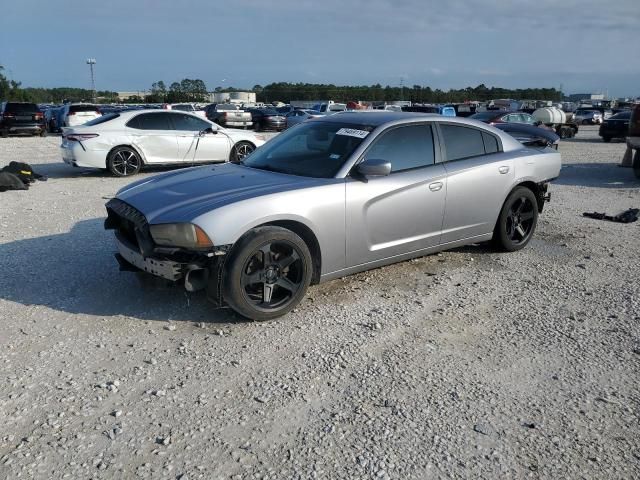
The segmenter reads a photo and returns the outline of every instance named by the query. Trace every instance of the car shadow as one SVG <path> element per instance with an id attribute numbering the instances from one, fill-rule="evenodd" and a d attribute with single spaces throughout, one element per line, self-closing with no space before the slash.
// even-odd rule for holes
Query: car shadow
<path id="1" fill-rule="evenodd" d="M 102 217 L 77 222 L 69 232 L 26 239 L 0 244 L 0 256 L 3 260 L 3 274 L 0 278 L 0 299 L 28 306 L 36 305 L 68 313 L 98 316 L 126 316 L 144 320 L 204 322 L 211 323 L 232 323 L 246 321 L 227 308 L 217 308 L 207 300 L 204 292 L 188 293 L 181 286 L 150 277 L 128 272 L 120 272 L 114 256 L 115 249 L 112 232 L 104 231 Z M 140 282 L 140 276 L 148 280 Z"/>
<path id="2" fill-rule="evenodd" d="M 636 179 L 632 169 L 620 167 L 618 164 L 610 163 L 579 163 L 575 164 L 567 164 L 563 165 L 559 178 L 553 181 L 553 184 L 557 184 L 571 186 L 583 186 L 603 188 L 636 188 L 640 187 L 640 180 Z"/>

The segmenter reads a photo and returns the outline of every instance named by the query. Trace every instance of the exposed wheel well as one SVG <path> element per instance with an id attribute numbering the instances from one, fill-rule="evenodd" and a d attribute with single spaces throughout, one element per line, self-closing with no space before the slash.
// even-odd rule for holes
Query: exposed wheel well
<path id="1" fill-rule="evenodd" d="M 134 146 L 125 144 L 121 144 L 123 145 L 118 145 L 113 147 L 108 153 L 106 157 L 106 161 L 108 161 L 109 157 L 110 157 L 114 150 L 124 147 L 129 148 L 133 150 L 137 153 L 141 160 L 144 165 L 146 163 L 144 158 L 142 154 Z"/>
<path id="2" fill-rule="evenodd" d="M 295 221 L 281 220 L 260 225 L 256 227 L 272 226 L 276 226 L 288 229 L 298 235 L 306 244 L 309 249 L 313 262 L 313 272 L 311 282 L 311 284 L 316 284 L 320 281 L 321 265 L 321 252 L 318 240 L 312 230 L 302 223 Z"/>
<path id="3" fill-rule="evenodd" d="M 537 201 L 538 210 L 541 214 L 544 204 L 544 196 L 546 193 L 546 186 L 543 184 L 537 184 L 532 181 L 527 181 L 519 184 L 513 187 L 512 191 L 519 187 L 523 187 L 527 188 L 533 192 L 535 196 Z"/>

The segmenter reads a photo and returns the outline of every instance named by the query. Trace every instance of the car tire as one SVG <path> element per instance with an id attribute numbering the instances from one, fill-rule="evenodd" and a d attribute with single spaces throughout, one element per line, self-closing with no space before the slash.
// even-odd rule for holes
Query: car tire
<path id="1" fill-rule="evenodd" d="M 612 138 L 613 137 L 609 137 L 603 136 L 602 138 L 603 142 L 607 143 L 611 142 Z"/>
<path id="2" fill-rule="evenodd" d="M 537 199 L 533 192 L 528 188 L 524 187 L 517 187 L 510 194 L 504 203 L 494 230 L 493 241 L 496 247 L 500 250 L 510 252 L 516 251 L 525 247 L 532 237 L 537 225 L 538 213 L 538 206 Z"/>
<path id="3" fill-rule="evenodd" d="M 582 120 L 582 125 L 586 125 L 590 123 L 589 120 Z"/>
<path id="4" fill-rule="evenodd" d="M 114 176 L 123 177 L 134 175 L 138 173 L 142 166 L 142 160 L 138 153 L 133 149 L 129 147 L 118 147 L 113 150 L 110 153 L 107 160 L 107 168 Z"/>
<path id="5" fill-rule="evenodd" d="M 640 149 L 636 149 L 634 154 L 632 166 L 633 166 L 633 170 L 636 178 L 640 180 Z"/>
<path id="6" fill-rule="evenodd" d="M 0 133 L 0 137 L 4 138 L 8 138 L 8 136 L 9 136 L 7 131 L 1 131 Z"/>
<path id="7" fill-rule="evenodd" d="M 224 299 L 231 308 L 242 316 L 255 321 L 267 321 L 284 315 L 297 306 L 303 298 L 312 278 L 313 262 L 307 245 L 297 234 L 285 228 L 272 226 L 254 228 L 238 242 L 225 263 L 222 290 Z"/>
<path id="8" fill-rule="evenodd" d="M 254 125 L 254 130 L 255 132 L 259 132 L 261 129 L 260 124 L 259 122 L 255 122 Z"/>
<path id="9" fill-rule="evenodd" d="M 229 161 L 236 164 L 256 149 L 255 145 L 247 141 L 242 141 L 235 143 L 231 150 Z"/>

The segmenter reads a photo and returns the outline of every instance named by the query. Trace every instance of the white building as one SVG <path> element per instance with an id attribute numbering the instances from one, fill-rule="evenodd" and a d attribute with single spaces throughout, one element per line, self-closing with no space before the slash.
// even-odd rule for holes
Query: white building
<path id="1" fill-rule="evenodd" d="M 209 94 L 208 97 L 209 101 L 213 103 L 226 103 L 249 104 L 256 103 L 256 92 L 229 92 L 219 93 L 215 92 Z"/>

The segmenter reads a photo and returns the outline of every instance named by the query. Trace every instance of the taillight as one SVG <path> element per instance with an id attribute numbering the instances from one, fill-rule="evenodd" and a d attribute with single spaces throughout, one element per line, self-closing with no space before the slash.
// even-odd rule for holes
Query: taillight
<path id="1" fill-rule="evenodd" d="M 65 138 L 70 141 L 77 141 L 79 142 L 100 136 L 97 134 L 81 134 L 71 133 L 73 134 L 68 134 Z"/>
<path id="2" fill-rule="evenodd" d="M 43 118 L 43 113 L 39 112 L 36 112 L 34 116 L 35 118 L 35 120 L 42 120 Z"/>
<path id="3" fill-rule="evenodd" d="M 75 115 L 75 112 L 71 112 L 71 110 L 68 114 L 68 116 L 70 116 Z"/>
<path id="4" fill-rule="evenodd" d="M 224 112 L 223 116 L 225 117 L 223 118 L 227 118 L 228 114 L 228 112 Z"/>

